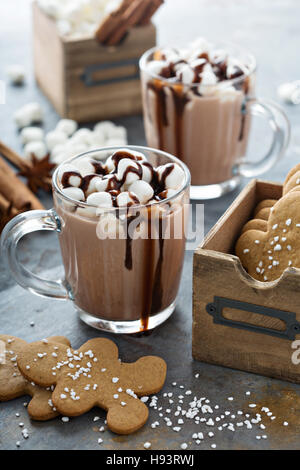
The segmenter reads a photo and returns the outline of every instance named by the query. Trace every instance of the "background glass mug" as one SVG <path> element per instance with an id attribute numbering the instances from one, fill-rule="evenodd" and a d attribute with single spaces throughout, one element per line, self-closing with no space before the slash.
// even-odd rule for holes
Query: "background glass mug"
<path id="1" fill-rule="evenodd" d="M 273 103 L 255 98 L 255 78 L 256 62 L 254 56 L 237 46 L 224 43 L 216 45 L 216 49 L 223 49 L 248 67 L 249 72 L 234 79 L 218 82 L 217 87 L 219 91 L 215 93 L 212 88 L 216 89 L 216 85 L 200 85 L 208 90 L 201 97 L 197 92 L 199 83 L 189 85 L 173 82 L 150 73 L 147 64 L 153 57 L 158 48 L 154 48 L 146 52 L 140 60 L 144 115 L 144 123 L 147 143 L 150 147 L 157 148 L 171 153 L 185 162 L 191 173 L 191 199 L 208 199 L 218 197 L 232 190 L 238 186 L 242 177 L 255 177 L 269 170 L 283 154 L 289 142 L 290 128 L 288 120 L 281 108 Z M 273 134 L 270 148 L 264 157 L 257 162 L 246 161 L 245 158 L 249 135 L 251 116 L 262 116 L 268 121 Z"/>
<path id="2" fill-rule="evenodd" d="M 6 225 L 1 238 L 2 255 L 6 260 L 15 279 L 20 285 L 36 294 L 57 299 L 69 299 L 73 301 L 82 320 L 91 326 L 107 331 L 118 333 L 133 333 L 156 327 L 167 319 L 174 311 L 184 258 L 185 244 L 185 230 L 187 225 L 190 181 L 190 175 L 186 166 L 179 160 L 163 152 L 142 147 L 130 146 L 124 148 L 144 153 L 151 164 L 158 166 L 175 161 L 183 169 L 185 177 L 182 188 L 175 195 L 156 204 L 140 206 L 138 211 L 132 212 L 136 208 L 102 208 L 100 215 L 96 213 L 96 208 L 86 203 L 76 201 L 65 196 L 58 185 L 58 174 L 63 165 L 88 158 L 104 160 L 120 147 L 114 147 L 91 151 L 73 158 L 62 164 L 56 169 L 52 180 L 54 204 L 54 209 L 42 211 L 30 211 L 16 217 Z M 58 233 L 65 273 L 65 279 L 54 281 L 45 280 L 30 272 L 17 260 L 17 243 L 24 235 L 39 230 L 51 230 Z M 141 222 L 136 228 L 148 238 L 134 236 L 121 222 L 127 216 L 133 221 L 138 217 Z M 115 227 L 124 237 L 113 238 Z"/>

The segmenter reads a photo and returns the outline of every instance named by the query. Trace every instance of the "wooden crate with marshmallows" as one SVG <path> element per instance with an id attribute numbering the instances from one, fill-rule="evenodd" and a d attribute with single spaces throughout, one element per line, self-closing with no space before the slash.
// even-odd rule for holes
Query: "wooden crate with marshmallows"
<path id="1" fill-rule="evenodd" d="M 81 122 L 111 118 L 140 113 L 142 109 L 142 104 L 139 77 L 139 58 L 148 49 L 156 45 L 156 29 L 150 20 L 164 0 L 122 0 L 114 10 L 108 10 L 112 2 L 106 1 L 107 10 L 97 12 L 76 10 L 76 1 L 74 6 L 68 1 L 69 11 L 56 10 L 47 0 L 40 0 L 33 3 L 33 31 L 35 76 L 39 86 L 61 116 Z M 88 14 L 95 16 L 95 22 L 99 17 L 100 25 L 88 21 Z M 88 2 L 85 8 L 94 6 Z"/>
<path id="2" fill-rule="evenodd" d="M 193 295 L 193 357 L 197 360 L 298 383 L 300 382 L 300 164 L 290 171 L 283 186 L 278 184 L 254 180 L 250 182 L 212 229 L 194 254 Z"/>

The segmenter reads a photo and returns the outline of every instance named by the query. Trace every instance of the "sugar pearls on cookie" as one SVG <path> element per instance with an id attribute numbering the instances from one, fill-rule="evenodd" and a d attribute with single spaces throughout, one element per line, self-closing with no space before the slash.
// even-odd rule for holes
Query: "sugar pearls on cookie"
<path id="1" fill-rule="evenodd" d="M 73 199 L 85 202 L 93 206 L 109 207 L 128 207 L 136 205 L 152 204 L 174 196 L 185 184 L 185 173 L 178 163 L 169 163 L 156 167 L 149 162 L 144 154 L 128 149 L 120 149 L 108 157 L 104 162 L 87 158 L 83 160 L 75 161 L 61 166 L 58 172 L 58 181 L 63 194 Z"/>

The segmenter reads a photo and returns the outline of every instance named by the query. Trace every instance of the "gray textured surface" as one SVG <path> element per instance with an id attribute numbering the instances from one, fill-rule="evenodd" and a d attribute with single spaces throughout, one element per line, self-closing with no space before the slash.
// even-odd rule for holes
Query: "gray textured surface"
<path id="1" fill-rule="evenodd" d="M 158 354 L 165 358 L 168 364 L 168 375 L 165 390 L 180 393 L 178 387 L 172 387 L 173 380 L 192 391 L 192 396 L 206 396 L 223 410 L 246 410 L 249 399 L 245 394 L 246 389 L 252 391 L 251 400 L 270 407 L 278 418 L 265 432 L 268 436 L 267 440 L 256 440 L 257 430 L 216 431 L 214 439 L 206 438 L 200 449 L 209 448 L 214 441 L 219 449 L 240 449 L 299 448 L 299 386 L 244 373 L 198 363 L 191 359 L 191 302 L 192 254 L 187 253 L 178 306 L 174 315 L 167 323 L 146 337 L 114 337 L 120 349 L 121 357 L 128 361 L 134 360 L 144 354 Z M 168 0 L 156 17 L 159 30 L 159 40 L 160 44 L 185 42 L 201 35 L 238 42 L 254 52 L 258 60 L 258 95 L 276 99 L 276 86 L 284 80 L 299 79 L 298 48 L 300 36 L 299 22 L 300 6 L 298 0 L 254 0 L 250 2 L 234 0 L 189 0 L 185 2 L 178 0 Z M 196 427 L 192 422 L 186 422 L 178 435 L 164 424 L 155 430 L 148 425 L 131 437 L 116 437 L 107 431 L 101 436 L 96 430 L 103 423 L 104 413 L 98 409 L 64 424 L 58 419 L 47 423 L 36 423 L 29 420 L 21 398 L 8 403 L 0 403 L 0 449 L 14 449 L 16 440 L 20 440 L 23 449 L 98 449 L 97 438 L 103 437 L 103 449 L 141 449 L 145 441 L 152 441 L 152 448 L 177 449 L 183 441 L 189 443 L 189 448 L 197 448 L 190 437 L 194 431 L 210 431 L 203 423 Z M 71 304 L 47 300 L 36 297 L 16 286 L 0 260 L 0 294 L 1 333 L 15 334 L 29 341 L 53 334 L 66 334 L 76 347 L 99 333 L 79 322 Z M 13 0 L 0 3 L 0 80 L 7 63 L 23 63 L 29 75 L 25 88 L 7 87 L 7 104 L 0 107 L 0 137 L 17 150 L 21 150 L 20 143 L 12 118 L 12 112 L 23 104 L 33 99 L 41 102 L 46 113 L 45 126 L 47 130 L 53 128 L 57 117 L 51 106 L 44 98 L 34 83 L 31 58 L 30 17 L 27 0 Z M 20 249 L 20 258 L 37 273 L 49 269 L 50 278 L 60 261 L 57 241 L 54 235 L 37 234 L 23 240 Z M 285 159 L 265 177 L 270 180 L 282 181 L 288 169 L 300 159 L 300 125 L 299 108 L 286 106 L 286 110 L 293 126 L 292 145 Z M 205 203 L 205 232 L 211 227 L 236 196 L 238 191 L 219 200 Z M 117 120 L 128 128 L 130 143 L 144 144 L 142 121 L 138 116 Z M 24 422 L 31 436 L 25 441 L 21 436 L 20 421 Z M 157 419 L 157 411 L 151 410 L 149 424 Z M 51 207 L 51 198 L 42 196 L 46 206 Z M 291 423 L 288 427 L 281 426 L 284 418 Z M 100 416 L 101 420 L 93 424 L 94 415 Z M 160 398 L 164 405 L 164 409 L 168 407 L 166 399 Z M 234 396 L 234 402 L 228 402 L 227 396 Z M 14 417 L 16 412 L 20 412 L 21 418 Z M 188 395 L 184 400 L 185 404 L 190 401 Z M 35 321 L 35 327 L 30 326 L 30 321 Z M 198 371 L 200 378 L 193 378 Z"/>

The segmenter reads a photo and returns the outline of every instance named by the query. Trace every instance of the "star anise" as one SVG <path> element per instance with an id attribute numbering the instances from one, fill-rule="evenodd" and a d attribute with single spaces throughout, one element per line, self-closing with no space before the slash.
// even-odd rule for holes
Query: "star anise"
<path id="1" fill-rule="evenodd" d="M 36 158 L 35 154 L 31 154 L 31 164 L 24 163 L 18 174 L 26 178 L 28 187 L 35 193 L 36 193 L 40 187 L 46 191 L 51 191 L 51 174 L 54 169 L 56 165 L 50 162 L 50 156 L 49 154 L 40 160 Z"/>
<path id="2" fill-rule="evenodd" d="M 1 204 L 2 200 L 2 198 L 0 195 L 0 233 L 1 233 L 5 226 L 11 219 L 17 215 L 30 209 L 30 205 L 26 204 L 21 210 L 17 210 L 13 205 L 13 202 L 10 202 L 8 206 L 6 208 L 5 205 Z"/>

